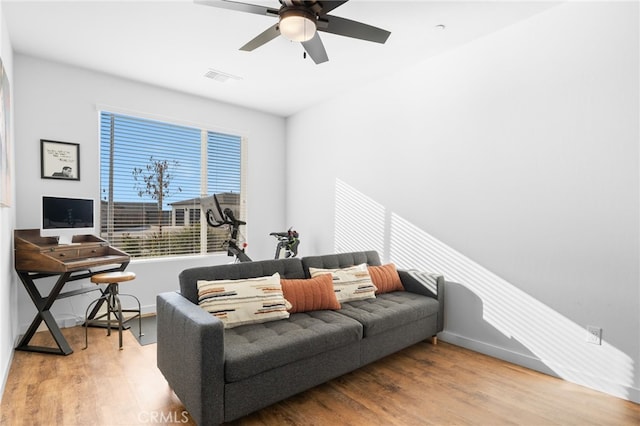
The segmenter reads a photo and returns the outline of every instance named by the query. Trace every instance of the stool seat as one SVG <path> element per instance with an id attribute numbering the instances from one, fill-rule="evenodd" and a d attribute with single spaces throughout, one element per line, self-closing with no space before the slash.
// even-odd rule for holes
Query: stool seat
<path id="1" fill-rule="evenodd" d="M 96 274 L 91 277 L 91 282 L 98 284 L 108 284 L 112 283 L 128 281 L 136 279 L 136 275 L 134 272 L 120 271 L 110 272 Z"/>

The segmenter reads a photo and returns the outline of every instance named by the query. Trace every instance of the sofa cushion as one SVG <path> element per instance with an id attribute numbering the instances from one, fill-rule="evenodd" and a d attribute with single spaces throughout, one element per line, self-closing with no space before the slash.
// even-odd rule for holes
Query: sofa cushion
<path id="1" fill-rule="evenodd" d="M 227 330 L 224 334 L 225 356 L 225 382 L 234 382 L 242 380 L 268 370 L 275 368 L 359 341 L 362 337 L 362 325 L 356 321 L 333 311 L 324 310 L 291 314 L 290 319 L 259 324 L 247 325 Z"/>
<path id="2" fill-rule="evenodd" d="M 394 264 L 390 263 L 385 265 L 377 266 L 368 266 L 369 273 L 372 281 L 376 288 L 376 295 L 396 291 L 403 291 L 404 289 L 398 272 Z"/>
<path id="3" fill-rule="evenodd" d="M 247 324 L 259 323 L 288 318 L 289 314 L 283 294 L 280 282 L 280 275 L 276 273 L 270 276 L 235 280 L 215 280 L 209 281 L 201 280 L 197 281 L 198 291 L 198 302 L 201 308 L 212 314 L 221 320 L 226 328 L 231 328 Z"/>
<path id="4" fill-rule="evenodd" d="M 429 297 L 405 291 L 399 291 L 390 293 L 381 294 L 374 299 L 369 299 L 343 303 L 340 313 L 356 320 L 362 324 L 364 337 L 375 335 L 438 313 L 439 306 L 437 300 Z"/>
<path id="5" fill-rule="evenodd" d="M 328 273 L 322 274 L 314 278 L 304 279 L 282 279 L 280 280 L 284 297 L 293 306 L 287 310 L 291 313 L 312 311 L 326 309 L 335 310 L 340 309 L 341 306 L 336 297 L 332 280 L 332 275 Z"/>
<path id="6" fill-rule="evenodd" d="M 334 291 L 339 302 L 344 302 L 371 298 L 375 298 L 375 287 L 372 282 L 366 264 L 362 264 L 346 268 L 328 269 L 308 268 L 312 278 L 322 274 L 331 273 L 333 279 Z"/>

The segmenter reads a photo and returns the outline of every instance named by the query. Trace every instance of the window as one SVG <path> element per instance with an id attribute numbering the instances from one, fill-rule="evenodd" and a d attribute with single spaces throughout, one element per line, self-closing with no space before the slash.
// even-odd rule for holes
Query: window
<path id="1" fill-rule="evenodd" d="M 241 188 L 242 174 L 241 166 L 242 140 L 239 136 L 217 133 L 208 130 L 107 112 L 100 113 L 101 178 L 101 236 L 136 258 L 210 253 L 227 249 L 223 247 L 228 230 L 209 227 L 200 212 L 199 197 L 215 193 L 223 208 L 230 207 L 239 218 L 244 216 Z"/>

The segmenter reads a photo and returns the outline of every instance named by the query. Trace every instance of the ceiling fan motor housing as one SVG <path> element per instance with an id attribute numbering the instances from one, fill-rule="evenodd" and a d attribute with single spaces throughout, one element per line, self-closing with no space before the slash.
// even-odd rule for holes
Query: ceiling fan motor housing
<path id="1" fill-rule="evenodd" d="M 279 32 L 288 39 L 293 41 L 297 41 L 301 42 L 309 40 L 315 35 L 316 29 L 316 14 L 306 7 L 296 6 L 283 6 L 279 12 Z"/>

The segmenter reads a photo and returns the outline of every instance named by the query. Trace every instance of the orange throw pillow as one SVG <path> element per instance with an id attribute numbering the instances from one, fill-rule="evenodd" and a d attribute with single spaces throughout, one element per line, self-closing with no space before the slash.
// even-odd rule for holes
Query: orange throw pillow
<path id="1" fill-rule="evenodd" d="M 387 264 L 380 266 L 368 266 L 369 273 L 372 281 L 377 288 L 376 294 L 386 293 L 396 291 L 404 291 L 404 288 L 401 282 L 400 277 L 394 264 Z"/>
<path id="2" fill-rule="evenodd" d="M 328 309 L 333 310 L 339 310 L 341 306 L 336 297 L 331 274 L 323 274 L 316 277 L 308 279 L 281 279 L 281 285 L 284 298 L 291 303 L 292 308 L 288 310 L 291 313 Z"/>

